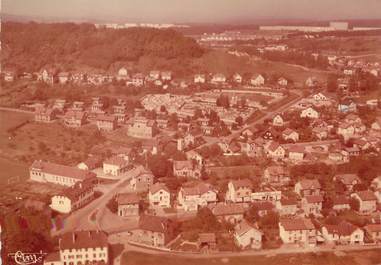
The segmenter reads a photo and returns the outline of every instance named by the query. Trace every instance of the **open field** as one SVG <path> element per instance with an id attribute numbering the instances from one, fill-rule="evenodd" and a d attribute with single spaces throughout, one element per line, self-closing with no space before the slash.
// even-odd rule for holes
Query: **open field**
<path id="1" fill-rule="evenodd" d="M 46 160 L 54 162 L 69 164 L 74 164 L 86 158 L 89 151 L 93 145 L 103 143 L 103 138 L 97 132 L 96 126 L 87 125 L 78 130 L 67 128 L 62 125 L 58 122 L 48 124 L 38 123 L 31 121 L 30 115 L 12 112 L 0 112 L 1 122 L 2 126 L 1 129 L 0 150 L 2 156 L 13 161 L 19 161 L 23 163 L 30 164 L 33 160 L 38 159 Z M 9 128 L 16 128 L 10 132 Z M 30 121 L 25 123 L 28 119 Z"/>
<path id="2" fill-rule="evenodd" d="M 379 250 L 368 250 L 366 251 L 360 251 L 341 253 L 337 255 L 328 252 L 320 253 L 292 254 L 286 254 L 271 256 L 247 256 L 223 258 L 190 258 L 167 255 L 154 255 L 132 252 L 128 252 L 123 254 L 121 265 L 156 265 L 165 262 L 166 265 L 176 265 L 180 264 L 185 265 L 209 265 L 213 264 L 242 265 L 254 264 L 257 265 L 322 265 L 373 265 L 381 263 L 381 255 Z"/>
<path id="3" fill-rule="evenodd" d="M 24 180 L 28 177 L 28 165 L 24 163 L 16 162 L 4 158 L 0 158 L 0 186 L 7 184 L 8 184 L 8 180 L 11 183 Z"/>

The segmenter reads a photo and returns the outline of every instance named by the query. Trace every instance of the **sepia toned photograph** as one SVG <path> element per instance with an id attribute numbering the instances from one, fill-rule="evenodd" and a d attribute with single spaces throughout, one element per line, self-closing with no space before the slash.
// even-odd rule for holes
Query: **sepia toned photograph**
<path id="1" fill-rule="evenodd" d="M 381 0 L 5 0 L 0 0 L 0 265 L 329 265 L 381 265 Z"/>

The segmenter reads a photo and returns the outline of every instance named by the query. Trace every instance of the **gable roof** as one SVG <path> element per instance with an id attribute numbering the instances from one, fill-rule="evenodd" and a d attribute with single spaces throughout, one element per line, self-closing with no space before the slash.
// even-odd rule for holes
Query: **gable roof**
<path id="1" fill-rule="evenodd" d="M 66 249 L 75 249 L 90 248 L 103 247 L 107 247 L 108 243 L 107 234 L 102 231 L 76 231 L 74 232 L 70 232 L 63 234 L 60 238 L 59 243 L 59 247 L 61 250 Z"/>
<path id="2" fill-rule="evenodd" d="M 217 216 L 230 215 L 240 214 L 244 214 L 245 210 L 246 210 L 243 204 L 229 203 L 231 204 L 219 203 L 215 205 L 212 210 L 212 213 Z"/>
<path id="3" fill-rule="evenodd" d="M 252 188 L 252 184 L 250 180 L 248 179 L 241 179 L 237 180 L 232 180 L 230 181 L 232 184 L 235 190 L 242 188 L 250 188 L 250 189 Z"/>
<path id="4" fill-rule="evenodd" d="M 343 236 L 347 236 L 352 234 L 358 227 L 357 227 L 350 223 L 345 221 L 343 221 L 338 224 L 339 225 L 325 225 L 326 229 L 327 229 L 328 233 L 333 234 L 337 234 Z"/>
<path id="5" fill-rule="evenodd" d="M 90 171 L 86 170 L 79 169 L 75 167 L 72 167 L 53 163 L 40 161 L 36 160 L 37 161 L 34 161 L 30 168 L 31 169 L 35 170 L 39 170 L 45 173 L 72 178 L 80 180 L 84 180 L 84 179 L 92 177 L 96 177 L 96 174 Z"/>
<path id="6" fill-rule="evenodd" d="M 166 233 L 167 229 L 171 223 L 171 220 L 167 218 L 163 217 L 146 215 L 142 215 L 139 221 L 139 227 L 140 229 L 149 231 L 162 233 Z"/>
<path id="7" fill-rule="evenodd" d="M 364 201 L 376 201 L 377 199 L 377 198 L 373 192 L 371 191 L 365 190 L 367 191 L 359 191 L 356 193 L 361 200 Z"/>
<path id="8" fill-rule="evenodd" d="M 164 183 L 160 183 L 158 182 L 154 184 L 149 188 L 149 192 L 152 194 L 156 194 L 155 193 L 161 190 L 163 190 L 169 193 L 170 193 L 169 189 L 167 187 Z"/>
<path id="9" fill-rule="evenodd" d="M 200 195 L 200 196 L 210 191 L 212 191 L 216 192 L 212 186 L 208 184 L 204 183 L 198 183 L 197 185 L 190 187 L 181 187 L 181 190 L 184 195 L 185 196 Z"/>
<path id="10" fill-rule="evenodd" d="M 314 230 L 315 228 L 315 227 L 311 221 L 310 219 L 300 218 L 296 218 L 298 219 L 284 219 L 280 221 L 280 225 L 287 231 L 308 230 Z"/>
<path id="11" fill-rule="evenodd" d="M 305 196 L 305 199 L 307 203 L 319 203 L 324 201 L 323 197 L 319 195 L 313 195 L 309 196 Z"/>
<path id="12" fill-rule="evenodd" d="M 139 196 L 137 194 L 133 193 L 122 193 L 117 195 L 117 201 L 118 205 L 136 204 L 139 204 L 140 200 Z"/>
<path id="13" fill-rule="evenodd" d="M 321 187 L 321 186 L 318 180 L 314 179 L 315 180 L 304 179 L 299 182 L 302 189 L 320 189 Z"/>

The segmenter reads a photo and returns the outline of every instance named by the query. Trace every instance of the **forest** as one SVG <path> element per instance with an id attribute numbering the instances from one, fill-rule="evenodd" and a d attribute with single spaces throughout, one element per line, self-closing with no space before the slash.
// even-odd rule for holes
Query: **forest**
<path id="1" fill-rule="evenodd" d="M 1 58 L 4 68 L 10 68 L 19 71 L 38 71 L 43 67 L 58 67 L 65 71 L 73 70 L 73 67 L 92 68 L 104 70 L 108 70 L 113 63 L 118 62 L 124 63 L 137 61 L 142 57 L 152 57 L 166 60 L 177 59 L 200 58 L 204 52 L 195 40 L 184 36 L 180 33 L 170 29 L 162 30 L 150 28 L 133 28 L 116 30 L 112 29 L 98 29 L 91 24 L 57 23 L 50 24 L 6 22 L 2 24 L 2 49 Z"/>

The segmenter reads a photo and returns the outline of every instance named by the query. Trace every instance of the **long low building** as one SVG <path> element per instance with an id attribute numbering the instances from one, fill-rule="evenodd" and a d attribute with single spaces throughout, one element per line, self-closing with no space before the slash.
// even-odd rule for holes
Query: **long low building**
<path id="1" fill-rule="evenodd" d="M 79 169 L 75 167 L 72 167 L 53 163 L 41 161 L 34 161 L 29 170 L 30 172 L 30 180 L 43 183 L 48 183 L 71 187 L 75 185 L 76 182 L 82 181 L 88 178 L 96 177 L 96 174 L 90 171 L 86 170 Z"/>

